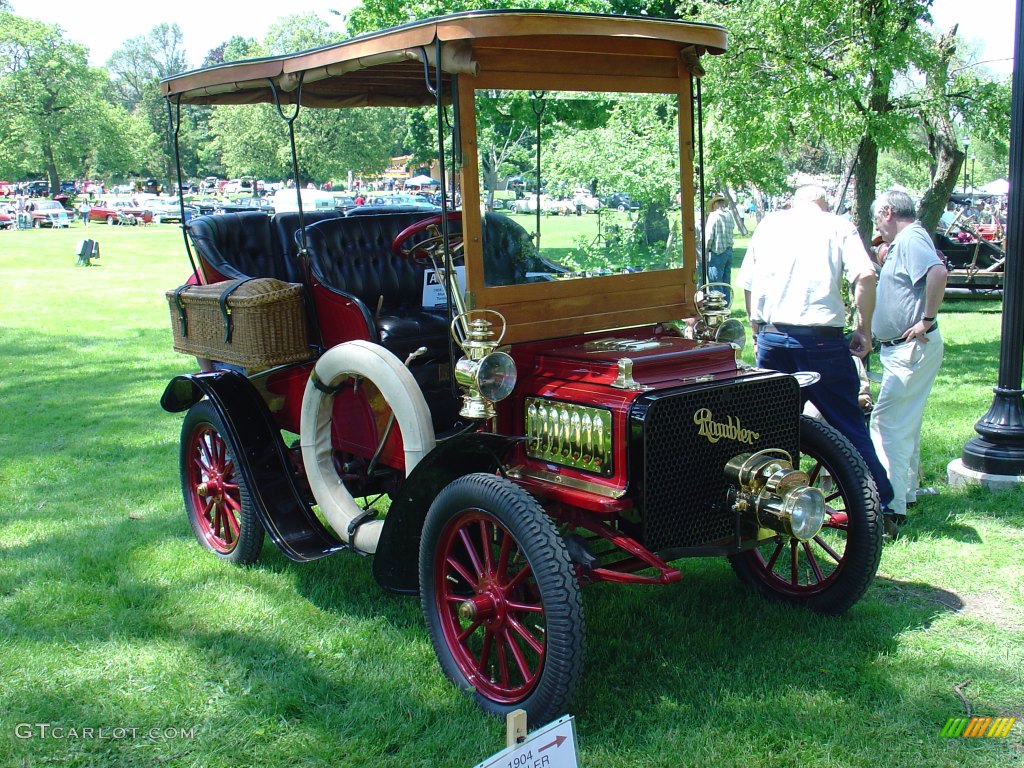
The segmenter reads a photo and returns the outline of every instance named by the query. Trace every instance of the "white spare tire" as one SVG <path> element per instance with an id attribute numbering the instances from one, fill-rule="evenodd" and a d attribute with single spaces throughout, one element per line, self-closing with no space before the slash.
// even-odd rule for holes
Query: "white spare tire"
<path id="1" fill-rule="evenodd" d="M 429 410 L 417 383 L 409 371 L 396 356 L 381 346 L 367 341 L 357 340 L 337 345 L 326 352 L 316 363 L 304 393 L 301 413 L 300 442 L 304 466 L 312 493 L 324 517 L 340 539 L 360 552 L 375 553 L 383 521 L 371 520 L 359 525 L 354 532 L 354 541 L 349 541 L 349 525 L 365 514 L 337 475 L 333 459 L 331 424 L 334 396 L 330 391 L 351 376 L 366 379 L 376 387 L 393 412 L 402 437 L 407 475 L 436 444 Z M 322 388 L 315 386 L 318 380 Z"/>

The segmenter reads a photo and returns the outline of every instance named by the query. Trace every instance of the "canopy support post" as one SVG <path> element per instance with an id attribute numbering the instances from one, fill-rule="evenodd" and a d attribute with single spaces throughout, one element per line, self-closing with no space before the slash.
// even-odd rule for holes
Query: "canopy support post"
<path id="1" fill-rule="evenodd" d="M 312 278 L 306 238 L 303 207 L 301 194 L 302 188 L 299 172 L 295 133 L 295 124 L 301 109 L 301 101 L 304 73 L 299 73 L 295 95 L 294 110 L 291 116 L 286 116 L 283 111 L 277 86 L 273 79 L 267 78 L 273 97 L 276 109 L 279 115 L 287 124 L 299 219 L 297 232 L 299 236 L 299 250 L 298 254 L 303 271 L 303 275 L 306 286 L 305 293 L 308 310 L 307 314 L 318 352 L 322 353 L 324 349 L 322 334 L 314 303 L 312 291 Z"/>
<path id="2" fill-rule="evenodd" d="M 180 157 L 179 134 L 181 122 L 181 95 L 177 94 L 173 110 L 170 98 L 167 102 L 167 106 L 170 132 L 173 138 L 175 164 L 178 186 L 179 207 L 181 215 L 181 226 L 187 254 L 195 279 L 199 285 L 203 282 L 190 246 L 188 235 L 188 228 L 185 218 L 185 210 L 183 194 L 183 178 Z"/>

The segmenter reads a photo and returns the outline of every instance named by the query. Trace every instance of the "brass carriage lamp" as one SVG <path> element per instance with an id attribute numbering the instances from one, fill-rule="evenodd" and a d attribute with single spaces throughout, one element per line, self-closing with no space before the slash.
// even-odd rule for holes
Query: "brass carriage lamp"
<path id="1" fill-rule="evenodd" d="M 512 393 L 517 379 L 516 367 L 512 358 L 507 353 L 495 351 L 505 334 L 505 318 L 495 310 L 472 310 L 456 317 L 452 323 L 453 336 L 465 354 L 455 365 L 455 380 L 465 390 L 460 415 L 471 419 L 489 419 L 495 416 L 494 403 L 505 399 Z M 496 339 L 492 323 L 482 315 L 494 315 L 501 320 L 501 330 Z M 465 337 L 461 338 L 455 332 L 456 327 L 464 328 Z"/>
<path id="2" fill-rule="evenodd" d="M 805 541 L 815 537 L 825 521 L 825 503 L 822 491 L 810 485 L 809 475 L 793 466 L 792 458 L 784 451 L 770 449 L 752 453 L 740 454 L 732 458 L 725 467 L 726 478 L 734 485 L 730 490 L 730 501 L 734 510 L 755 520 L 762 527 Z"/>

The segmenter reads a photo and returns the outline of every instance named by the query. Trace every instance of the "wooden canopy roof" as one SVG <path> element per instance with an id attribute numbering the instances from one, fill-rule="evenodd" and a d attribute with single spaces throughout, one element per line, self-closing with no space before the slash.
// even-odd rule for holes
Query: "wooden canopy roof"
<path id="1" fill-rule="evenodd" d="M 704 53 L 721 54 L 726 48 L 726 31 L 720 26 L 660 19 L 539 11 L 472 11 L 419 21 L 315 49 L 287 55 L 222 64 L 169 77 L 160 82 L 164 97 L 195 104 L 238 104 L 274 102 L 274 88 L 282 104 L 294 103 L 301 89 L 301 104 L 312 107 L 421 106 L 434 102 L 425 85 L 425 66 L 435 67 L 437 54 L 435 42 L 440 41 L 441 69 L 447 79 L 453 74 L 477 74 L 480 66 L 473 52 L 476 45 L 522 50 L 528 56 L 542 50 L 579 55 L 579 72 L 588 72 L 588 55 L 635 57 L 649 55 L 683 57 L 699 75 L 698 57 Z"/>

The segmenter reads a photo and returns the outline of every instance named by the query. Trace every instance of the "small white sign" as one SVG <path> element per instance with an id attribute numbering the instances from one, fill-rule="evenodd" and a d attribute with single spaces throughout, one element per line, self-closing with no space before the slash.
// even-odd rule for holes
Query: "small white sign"
<path id="1" fill-rule="evenodd" d="M 529 734 L 524 742 L 508 748 L 479 764 L 474 768 L 578 768 L 574 723 L 574 716 L 566 715 Z"/>
<path id="2" fill-rule="evenodd" d="M 424 274 L 423 299 L 423 306 L 429 308 L 443 307 L 447 305 L 447 301 L 444 286 L 439 283 L 436 274 L 433 269 L 425 269 Z M 464 295 L 465 289 L 465 266 L 456 266 L 455 270 L 461 291 Z"/>

